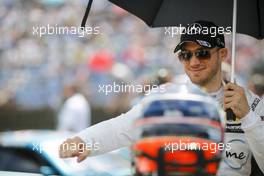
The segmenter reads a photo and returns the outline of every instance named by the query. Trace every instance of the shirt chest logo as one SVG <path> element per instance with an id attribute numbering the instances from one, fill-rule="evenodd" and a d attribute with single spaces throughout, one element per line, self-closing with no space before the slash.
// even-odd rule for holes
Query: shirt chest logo
<path id="1" fill-rule="evenodd" d="M 230 146 L 230 150 L 226 150 L 225 152 L 225 156 L 224 161 L 230 168 L 235 169 L 242 169 L 242 168 L 248 161 L 248 159 L 250 155 L 250 151 L 248 147 L 245 142 L 245 141 L 238 139 L 234 139 L 227 142 Z"/>

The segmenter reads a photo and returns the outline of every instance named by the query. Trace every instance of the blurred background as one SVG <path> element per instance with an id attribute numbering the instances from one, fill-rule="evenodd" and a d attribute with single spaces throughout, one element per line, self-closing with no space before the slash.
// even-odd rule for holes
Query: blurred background
<path id="1" fill-rule="evenodd" d="M 99 85 L 104 85 L 116 83 L 125 84 L 153 84 L 157 85 L 178 78 L 176 77 L 184 72 L 177 58 L 173 51 L 179 40 L 179 36 L 173 37 L 166 35 L 164 28 L 150 28 L 140 20 L 106 1 L 94 1 L 87 22 L 86 27 L 98 27 L 100 33 L 88 35 L 81 37 L 77 35 L 45 35 L 41 37 L 33 35 L 33 27 L 50 25 L 55 26 L 79 27 L 87 4 L 87 0 L 76 0 L 72 1 L 60 0 L 0 0 L 0 125 L 0 131 L 24 129 L 55 129 L 62 109 L 67 98 L 65 88 L 70 85 L 78 90 L 87 100 L 91 116 L 90 121 L 84 123 L 94 124 L 110 118 L 128 110 L 135 98 L 142 95 L 131 93 L 113 93 L 106 95 L 99 91 Z M 237 79 L 242 85 L 247 86 L 261 96 L 264 91 L 264 82 L 263 78 L 264 66 L 264 42 L 244 35 L 238 35 L 236 68 L 237 72 Z M 230 36 L 226 36 L 227 47 L 230 48 Z M 224 68 L 228 72 L 230 55 Z"/>

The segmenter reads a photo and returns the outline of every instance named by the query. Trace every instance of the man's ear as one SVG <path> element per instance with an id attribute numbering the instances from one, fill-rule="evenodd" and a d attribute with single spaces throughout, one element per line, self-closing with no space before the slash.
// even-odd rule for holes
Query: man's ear
<path id="1" fill-rule="evenodd" d="M 226 48 L 221 48 L 219 51 L 219 56 L 223 62 L 227 57 L 228 53 L 228 49 Z"/>

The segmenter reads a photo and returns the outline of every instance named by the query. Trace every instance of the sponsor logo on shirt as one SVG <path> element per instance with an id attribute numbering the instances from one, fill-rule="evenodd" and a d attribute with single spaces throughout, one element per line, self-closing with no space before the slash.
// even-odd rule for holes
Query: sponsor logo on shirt
<path id="1" fill-rule="evenodd" d="M 255 111 L 255 109 L 260 101 L 260 99 L 259 98 L 255 98 L 251 106 L 252 111 Z"/>
<path id="2" fill-rule="evenodd" d="M 226 126 L 225 132 L 230 133 L 244 133 L 244 132 L 241 127 L 241 123 L 232 123 L 234 124 L 227 123 Z"/>
<path id="3" fill-rule="evenodd" d="M 238 139 L 234 139 L 227 142 L 230 144 L 231 148 L 230 150 L 226 150 L 225 153 L 225 157 L 224 161 L 230 168 L 234 169 L 238 169 L 238 170 L 242 169 L 242 168 L 248 161 L 249 155 L 250 157 L 250 152 L 249 148 L 246 144 L 245 141 Z"/>

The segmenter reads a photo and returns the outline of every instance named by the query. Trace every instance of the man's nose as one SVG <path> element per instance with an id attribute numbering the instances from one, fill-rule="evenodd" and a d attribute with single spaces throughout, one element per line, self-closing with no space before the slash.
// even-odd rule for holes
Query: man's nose
<path id="1" fill-rule="evenodd" d="M 200 65 L 201 62 L 200 61 L 196 56 L 192 56 L 192 58 L 190 60 L 190 66 L 192 66 L 192 67 Z"/>

